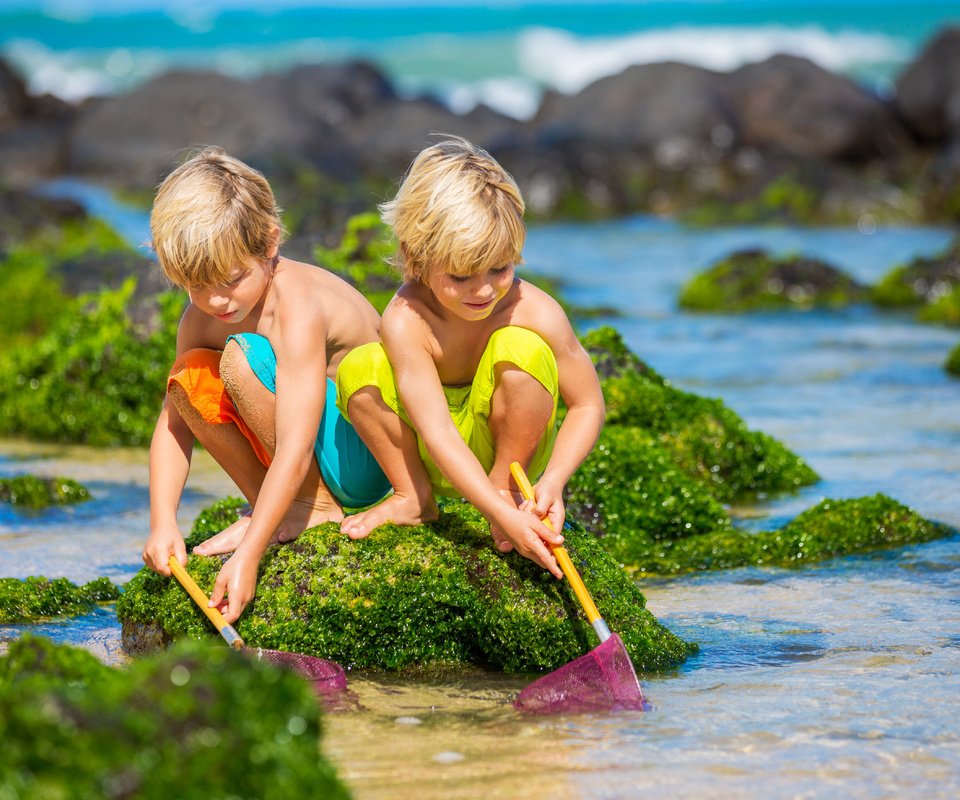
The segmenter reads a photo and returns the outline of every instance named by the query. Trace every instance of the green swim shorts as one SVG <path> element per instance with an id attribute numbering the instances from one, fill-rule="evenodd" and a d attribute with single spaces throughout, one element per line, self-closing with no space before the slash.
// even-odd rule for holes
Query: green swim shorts
<path id="1" fill-rule="evenodd" d="M 532 480 L 538 478 L 546 467 L 556 439 L 559 390 L 556 357 L 544 340 L 535 332 L 516 326 L 509 326 L 497 330 L 491 335 L 480 361 L 472 385 L 443 388 L 450 413 L 461 436 L 487 472 L 492 468 L 495 458 L 493 439 L 488 420 L 491 400 L 495 387 L 495 365 L 504 362 L 512 363 L 537 379 L 553 397 L 553 412 L 545 433 L 528 468 Z M 337 373 L 337 406 L 348 421 L 347 403 L 354 392 L 367 386 L 374 386 L 379 390 L 385 403 L 409 425 L 413 427 L 399 397 L 392 368 L 381 343 L 368 343 L 353 350 L 342 360 Z M 460 496 L 431 460 L 422 439 L 418 434 L 418 449 L 436 495 Z"/>

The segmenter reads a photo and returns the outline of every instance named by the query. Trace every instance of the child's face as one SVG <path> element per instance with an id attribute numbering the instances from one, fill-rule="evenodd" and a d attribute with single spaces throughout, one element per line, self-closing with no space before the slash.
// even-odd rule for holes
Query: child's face
<path id="1" fill-rule="evenodd" d="M 488 270 L 469 276 L 456 276 L 437 268 L 432 268 L 428 271 L 426 284 L 441 305 L 446 309 L 464 320 L 475 321 L 484 319 L 490 315 L 499 301 L 506 295 L 513 283 L 515 270 L 514 265 L 509 264 L 502 267 Z"/>
<path id="2" fill-rule="evenodd" d="M 192 286 L 186 287 L 192 304 L 205 313 L 225 323 L 234 324 L 241 322 L 256 308 L 261 301 L 269 284 L 272 273 L 272 266 L 270 262 L 251 257 L 245 264 L 239 265 L 231 272 L 228 281 L 222 285 L 210 286 Z"/>

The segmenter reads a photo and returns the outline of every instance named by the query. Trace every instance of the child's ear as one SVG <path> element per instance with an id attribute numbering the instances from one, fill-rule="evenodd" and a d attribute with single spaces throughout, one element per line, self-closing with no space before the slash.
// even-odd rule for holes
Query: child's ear
<path id="1" fill-rule="evenodd" d="M 278 226 L 274 226 L 271 232 L 267 254 L 267 259 L 272 259 L 277 257 L 279 250 L 281 235 L 281 231 Z"/>

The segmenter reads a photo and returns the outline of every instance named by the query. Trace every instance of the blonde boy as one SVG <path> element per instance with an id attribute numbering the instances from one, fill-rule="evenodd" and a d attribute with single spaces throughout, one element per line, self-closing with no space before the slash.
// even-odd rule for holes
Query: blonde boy
<path id="1" fill-rule="evenodd" d="M 412 164 L 396 197 L 380 208 L 398 241 L 397 261 L 405 280 L 383 315 L 381 326 L 382 344 L 366 344 L 345 357 L 338 371 L 338 404 L 378 460 L 394 489 L 393 495 L 371 509 L 343 520 L 342 530 L 357 539 L 383 523 L 413 524 L 436 517 L 435 495 L 463 496 L 489 519 L 495 543 L 501 551 L 517 550 L 558 577 L 562 574 L 547 544 L 560 544 L 564 513 L 562 495 L 567 481 L 595 444 L 605 415 L 598 377 L 562 309 L 549 295 L 515 276 L 525 238 L 524 204 L 515 182 L 488 153 L 461 139 L 450 139 L 423 150 Z M 519 460 L 536 481 L 537 504 L 521 503 L 509 473 L 509 463 Z M 569 409 L 558 432 L 556 426 L 558 396 Z M 547 514 L 558 534 L 539 521 Z"/>
<path id="2" fill-rule="evenodd" d="M 153 570 L 169 576 L 168 557 L 186 562 L 185 545 L 175 517 L 189 469 L 194 438 L 199 440 L 235 482 L 252 507 L 252 513 L 195 549 L 207 555 L 236 550 L 218 573 L 211 600 L 231 623 L 236 620 L 255 593 L 258 562 L 270 541 L 288 541 L 310 526 L 343 518 L 342 505 L 360 507 L 379 500 L 391 487 L 369 452 L 335 407 L 333 377 L 344 355 L 354 347 L 378 340 L 379 317 L 362 294 L 331 272 L 279 256 L 282 228 L 272 190 L 261 174 L 217 148 L 208 148 L 173 171 L 160 186 L 150 218 L 153 245 L 166 277 L 188 292 L 190 300 L 179 325 L 176 357 L 150 449 L 151 530 L 142 559 Z"/>

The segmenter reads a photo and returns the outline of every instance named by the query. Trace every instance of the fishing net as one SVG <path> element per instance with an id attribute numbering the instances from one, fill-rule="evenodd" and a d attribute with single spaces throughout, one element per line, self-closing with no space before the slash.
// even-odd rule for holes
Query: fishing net
<path id="1" fill-rule="evenodd" d="M 292 671 L 308 682 L 316 695 L 328 711 L 333 710 L 347 710 L 357 706 L 357 697 L 347 689 L 347 681 L 344 669 L 337 663 L 331 660 L 304 654 L 250 647 L 243 650 L 251 657 Z"/>
<path id="2" fill-rule="evenodd" d="M 522 711 L 537 714 L 569 714 L 623 710 L 646 710 L 646 704 L 630 658 L 619 636 L 612 634 L 607 640 L 586 654 L 535 681 L 521 691 L 514 703 L 514 707 Z"/>

